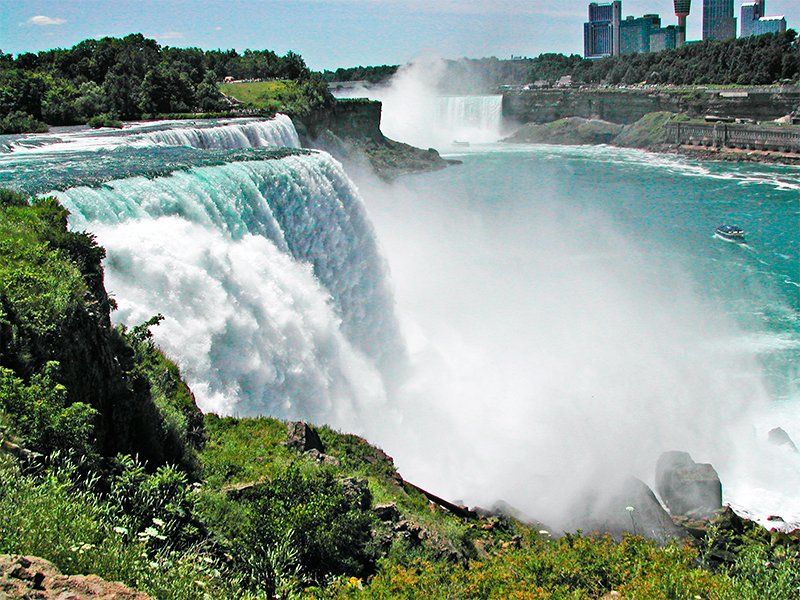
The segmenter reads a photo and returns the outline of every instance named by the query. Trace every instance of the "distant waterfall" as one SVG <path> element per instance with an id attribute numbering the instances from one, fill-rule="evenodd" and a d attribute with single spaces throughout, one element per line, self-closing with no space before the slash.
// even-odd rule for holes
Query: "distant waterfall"
<path id="1" fill-rule="evenodd" d="M 406 91 L 390 89 L 382 94 L 376 94 L 375 98 L 383 102 L 381 129 L 388 137 L 421 147 L 434 147 L 440 150 L 447 150 L 454 141 L 474 143 L 489 143 L 498 141 L 502 135 L 502 95 L 446 96 L 433 95 L 428 89 Z"/>
<path id="2" fill-rule="evenodd" d="M 479 96 L 450 96 L 438 98 L 438 127 L 452 133 L 452 139 L 459 141 L 484 142 L 496 141 L 500 137 L 502 118 L 502 95 L 483 95 Z"/>
<path id="3" fill-rule="evenodd" d="M 106 272 L 108 290 L 117 296 L 123 321 L 135 324 L 160 311 L 168 318 L 154 333 L 167 352 L 178 359 L 205 410 L 311 418 L 340 424 L 353 417 L 353 403 L 374 401 L 383 395 L 380 370 L 400 354 L 400 344 L 383 262 L 359 195 L 337 162 L 322 152 L 269 160 L 252 160 L 176 171 L 166 176 L 125 178 L 94 187 L 74 187 L 55 194 L 70 211 L 72 228 L 93 230 L 108 252 Z"/>

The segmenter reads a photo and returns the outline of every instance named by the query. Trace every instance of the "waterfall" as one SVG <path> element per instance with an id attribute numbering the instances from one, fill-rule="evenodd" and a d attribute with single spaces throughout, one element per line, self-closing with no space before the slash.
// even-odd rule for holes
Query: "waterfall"
<path id="1" fill-rule="evenodd" d="M 297 133 L 289 116 L 279 114 L 273 119 L 266 121 L 250 121 L 210 127 L 186 127 L 165 129 L 143 134 L 134 143 L 157 144 L 171 146 L 189 146 L 202 149 L 217 148 L 231 149 L 270 146 L 299 148 L 301 146 Z"/>
<path id="2" fill-rule="evenodd" d="M 270 120 L 248 118 L 221 120 L 164 121 L 126 124 L 122 130 L 73 128 L 42 134 L 30 134 L 18 136 L 10 136 L 3 142 L 8 151 L 16 155 L 31 153 L 38 155 L 43 153 L 88 150 L 93 151 L 106 150 L 123 146 L 151 147 L 156 146 L 185 146 L 203 149 L 226 149 L 264 147 L 283 147 L 300 148 L 301 144 L 291 119 L 285 115 L 279 114 Z"/>
<path id="3" fill-rule="evenodd" d="M 337 162 L 325 153 L 310 153 L 269 160 L 252 160 L 180 170 L 164 176 L 133 176 L 92 187 L 73 187 L 55 194 L 70 212 L 72 228 L 92 230 L 108 253 L 106 268 L 107 287 L 119 304 L 118 319 L 134 325 L 161 311 L 167 319 L 154 333 L 159 344 L 180 363 L 203 409 L 239 414 L 267 414 L 287 418 L 307 418 L 349 426 L 365 412 L 354 405 L 369 405 L 383 398 L 382 378 L 401 351 L 384 264 L 358 192 Z"/>
<path id="4" fill-rule="evenodd" d="M 438 113 L 438 127 L 453 134 L 451 140 L 477 142 L 488 142 L 497 141 L 501 133 L 502 111 L 502 95 L 482 95 L 478 96 L 448 96 L 439 98 L 437 103 Z"/>

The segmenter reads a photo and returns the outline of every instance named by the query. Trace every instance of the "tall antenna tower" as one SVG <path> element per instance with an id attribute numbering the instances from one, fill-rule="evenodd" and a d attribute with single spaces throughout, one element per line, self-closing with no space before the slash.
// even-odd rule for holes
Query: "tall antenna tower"
<path id="1" fill-rule="evenodd" d="M 676 47 L 679 47 L 685 44 L 686 28 L 686 18 L 690 12 L 690 8 L 691 0 L 673 0 L 675 13 L 678 18 L 678 29 L 676 39 Z"/>

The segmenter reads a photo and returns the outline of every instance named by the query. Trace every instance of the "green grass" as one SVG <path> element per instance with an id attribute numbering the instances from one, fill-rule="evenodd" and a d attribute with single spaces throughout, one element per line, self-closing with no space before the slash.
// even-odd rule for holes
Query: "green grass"
<path id="1" fill-rule="evenodd" d="M 282 112 L 290 114 L 304 114 L 331 101 L 331 96 L 324 81 L 319 78 L 311 78 L 306 80 L 283 80 L 252 82 L 243 82 L 220 84 L 219 89 L 222 93 L 239 101 L 244 107 L 269 112 Z"/>

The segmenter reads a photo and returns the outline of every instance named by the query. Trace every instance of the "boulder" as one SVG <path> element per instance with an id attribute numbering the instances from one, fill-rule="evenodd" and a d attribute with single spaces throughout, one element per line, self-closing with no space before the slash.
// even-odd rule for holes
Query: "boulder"
<path id="1" fill-rule="evenodd" d="M 368 509 L 372 502 L 372 497 L 367 480 L 362 478 L 350 477 L 345 477 L 338 480 L 342 486 L 345 494 L 359 509 L 364 510 Z"/>
<path id="2" fill-rule="evenodd" d="M 798 452 L 798 449 L 786 431 L 779 427 L 769 430 L 767 438 L 769 442 L 773 444 L 786 447 L 794 452 Z"/>
<path id="3" fill-rule="evenodd" d="M 135 591 L 120 583 L 106 581 L 95 575 L 86 575 L 65 576 L 51 563 L 43 559 L 31 556 L 0 555 L 0 597 L 4 600 L 25 600 L 29 599 L 46 600 L 151 600 L 149 596 Z"/>
<path id="4" fill-rule="evenodd" d="M 395 522 L 400 520 L 401 514 L 395 503 L 388 503 L 375 506 L 374 511 L 377 517 L 384 522 Z"/>
<path id="5" fill-rule="evenodd" d="M 670 451 L 662 454 L 658 461 L 656 471 L 656 490 L 664 503 L 672 515 L 691 515 L 703 518 L 711 517 L 715 511 L 722 508 L 722 486 L 717 473 L 711 464 L 696 464 L 687 452 Z"/>
<path id="6" fill-rule="evenodd" d="M 293 448 L 301 452 L 306 452 L 311 450 L 315 450 L 321 454 L 325 454 L 325 448 L 317 432 L 310 426 L 306 423 L 301 421 L 290 421 L 287 425 L 287 439 L 282 443 L 288 447 Z"/>
<path id="7" fill-rule="evenodd" d="M 582 509 L 583 515 L 570 524 L 569 529 L 574 530 L 580 529 L 587 533 L 608 534 L 617 541 L 625 534 L 639 535 L 663 545 L 673 539 L 687 539 L 687 533 L 675 524 L 659 502 L 654 493 L 645 483 L 634 477 L 628 477 L 615 494 L 605 497 L 590 493 L 585 496 Z"/>

